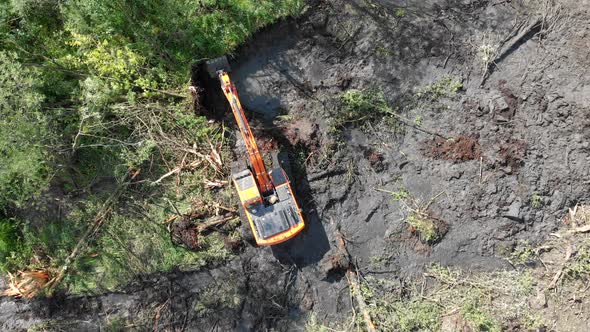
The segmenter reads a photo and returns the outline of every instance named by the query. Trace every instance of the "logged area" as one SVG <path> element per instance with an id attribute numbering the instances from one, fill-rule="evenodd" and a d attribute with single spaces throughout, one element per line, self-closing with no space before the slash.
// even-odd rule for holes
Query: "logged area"
<path id="1" fill-rule="evenodd" d="M 1 330 L 321 331 L 587 331 L 590 324 L 590 64 L 590 3 L 586 0 L 480 0 L 166 1 L 50 1 L 15 1 L 0 5 L 0 286 L 0 324 Z M 232 79 L 266 167 L 278 163 L 286 171 L 306 227 L 290 240 L 271 246 L 256 246 L 248 220 L 255 210 L 243 210 L 231 176 L 247 167 L 247 147 L 218 80 L 205 70 L 204 61 L 227 54 Z"/>

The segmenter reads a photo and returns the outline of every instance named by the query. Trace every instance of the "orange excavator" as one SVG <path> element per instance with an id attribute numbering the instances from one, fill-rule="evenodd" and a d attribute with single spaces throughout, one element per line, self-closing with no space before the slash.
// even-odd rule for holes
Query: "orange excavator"
<path id="1" fill-rule="evenodd" d="M 255 240 L 258 245 L 274 245 L 289 240 L 302 231 L 305 225 L 301 210 L 298 205 L 290 182 L 284 169 L 278 165 L 268 172 L 239 100 L 237 91 L 228 74 L 230 67 L 226 57 L 206 61 L 207 72 L 213 77 L 217 77 L 221 84 L 221 89 L 230 105 L 242 137 L 245 143 L 248 157 L 248 166 L 244 169 L 240 169 L 232 173 L 232 181 L 238 193 L 241 205 L 249 224 Z"/>

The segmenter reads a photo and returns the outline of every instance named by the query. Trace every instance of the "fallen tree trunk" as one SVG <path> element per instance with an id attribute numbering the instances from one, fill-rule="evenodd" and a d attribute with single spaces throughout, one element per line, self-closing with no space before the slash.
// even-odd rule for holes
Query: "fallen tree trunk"
<path id="1" fill-rule="evenodd" d="M 128 187 L 139 174 L 141 170 L 139 169 L 132 174 L 128 174 L 126 179 L 107 200 L 103 205 L 100 211 L 95 216 L 91 225 L 82 236 L 66 259 L 64 263 L 58 270 L 57 274 L 50 280 L 47 283 L 43 288 L 47 290 L 47 295 L 51 295 L 68 271 L 70 265 L 85 248 L 90 238 L 94 236 L 108 218 L 112 211 L 114 203 L 116 203 Z"/>

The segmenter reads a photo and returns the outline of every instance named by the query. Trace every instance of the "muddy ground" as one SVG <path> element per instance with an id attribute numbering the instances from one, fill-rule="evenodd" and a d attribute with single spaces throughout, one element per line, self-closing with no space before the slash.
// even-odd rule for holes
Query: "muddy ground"
<path id="1" fill-rule="evenodd" d="M 257 132 L 271 131 L 278 115 L 288 115 L 289 131 L 280 131 L 295 151 L 305 151 L 304 168 L 293 177 L 308 226 L 296 239 L 276 248 L 248 248 L 229 263 L 200 271 L 144 276 L 115 294 L 31 302 L 0 299 L 0 320 L 3 331 L 24 329 L 38 323 L 56 321 L 66 330 L 103 328 L 120 317 L 133 322 L 136 329 L 201 330 L 302 330 L 311 311 L 322 323 L 348 320 L 351 309 L 347 280 L 340 273 L 326 274 L 326 264 L 335 251 L 335 235 L 339 229 L 346 239 L 353 262 L 360 273 L 397 281 L 418 275 L 432 262 L 474 270 L 512 269 L 504 258 L 520 239 L 540 243 L 559 226 L 567 207 L 590 201 L 590 59 L 589 1 L 505 1 L 465 0 L 353 1 L 329 0 L 312 2 L 302 17 L 278 23 L 259 32 L 232 60 L 232 76 Z M 330 122 L 339 109 L 338 96 L 347 89 L 382 89 L 387 100 L 402 116 L 451 141 L 391 121 L 377 121 L 361 126 L 347 125 L 334 134 Z M 409 210 L 389 193 L 404 189 L 416 201 L 428 206 L 428 213 L 444 227 L 435 241 L 423 241 L 405 221 Z M 437 94 L 434 87 L 451 80 L 461 82 L 456 92 Z"/>

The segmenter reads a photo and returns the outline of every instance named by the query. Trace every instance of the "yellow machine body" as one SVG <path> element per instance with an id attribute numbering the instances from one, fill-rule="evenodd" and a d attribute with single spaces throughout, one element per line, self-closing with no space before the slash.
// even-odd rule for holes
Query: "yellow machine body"
<path id="1" fill-rule="evenodd" d="M 253 175 L 249 169 L 236 173 L 232 174 L 232 179 L 239 196 L 241 204 L 243 208 L 255 240 L 258 245 L 274 245 L 289 240 L 300 232 L 305 226 L 303 217 L 292 190 L 291 185 L 282 168 L 275 168 L 270 174 L 274 184 L 275 178 L 278 184 L 275 188 L 278 199 L 272 204 L 263 198 L 257 186 Z"/>

